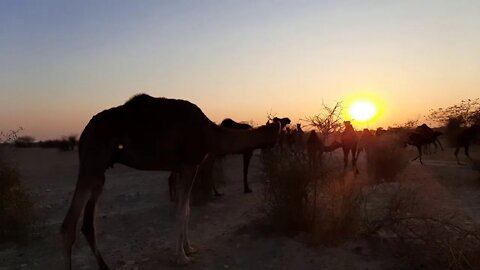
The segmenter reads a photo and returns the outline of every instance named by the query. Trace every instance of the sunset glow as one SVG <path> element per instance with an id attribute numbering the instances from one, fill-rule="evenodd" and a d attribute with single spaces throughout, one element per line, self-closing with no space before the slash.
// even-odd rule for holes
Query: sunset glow
<path id="1" fill-rule="evenodd" d="M 364 100 L 360 101 L 358 101 L 354 103 L 348 108 L 348 112 L 352 119 L 358 122 L 365 122 L 370 120 L 375 116 L 377 112 L 377 108 L 376 107 L 372 102 Z"/>
<path id="2" fill-rule="evenodd" d="M 198 106 L 212 121 L 220 122 L 226 117 L 258 124 L 266 123 L 268 112 L 297 121 L 318 114 L 323 102 L 329 106 L 341 101 L 343 119 L 359 126 L 386 127 L 412 119 L 423 119 L 430 109 L 448 106 L 463 99 L 477 97 L 480 83 L 480 33 L 480 1 L 373 1 L 349 1 L 146 1 L 141 4 L 131 1 L 120 1 L 114 9 L 109 1 L 48 1 L 32 5 L 22 1 L 0 1 L 0 20 L 2 24 L 0 54 L 0 132 L 23 127 L 22 135 L 30 135 L 39 140 L 52 139 L 71 134 L 79 135 L 92 116 L 101 111 L 123 103 L 135 94 L 143 92 L 153 96 L 188 100 Z M 375 114 L 366 120 L 367 116 L 348 113 L 354 102 L 366 100 L 375 105 Z"/>

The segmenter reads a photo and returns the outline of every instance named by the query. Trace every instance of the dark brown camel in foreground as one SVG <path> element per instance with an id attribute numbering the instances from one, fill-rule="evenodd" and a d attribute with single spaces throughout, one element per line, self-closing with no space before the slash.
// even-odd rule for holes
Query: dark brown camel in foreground
<path id="1" fill-rule="evenodd" d="M 109 269 L 97 247 L 94 224 L 96 204 L 105 182 L 105 171 L 117 162 L 141 170 L 157 170 L 176 171 L 180 175 L 178 183 L 179 199 L 177 214 L 178 245 L 176 262 L 185 265 L 191 261 L 187 255 L 195 251 L 191 245 L 188 236 L 189 204 L 190 192 L 198 170 L 205 162 L 218 155 L 241 152 L 262 145 L 275 143 L 278 137 L 280 127 L 276 123 L 249 130 L 233 130 L 220 127 L 208 119 L 197 106 L 187 101 L 152 97 L 142 93 L 134 97 L 122 105 L 100 112 L 91 119 L 82 133 L 79 143 L 79 157 L 80 161 L 78 178 L 72 202 L 61 228 L 64 245 L 65 269 L 71 269 L 72 246 L 75 240 L 77 223 L 83 212 L 83 223 L 81 229 L 95 256 L 100 269 Z"/>
<path id="2" fill-rule="evenodd" d="M 479 134 L 480 132 L 480 125 L 476 124 L 470 127 L 463 130 L 457 135 L 456 142 L 456 148 L 454 154 L 456 158 L 458 164 L 461 164 L 458 158 L 458 154 L 459 150 L 463 147 L 465 152 L 465 155 L 471 160 L 472 160 L 469 154 L 469 150 L 470 146 L 475 140 Z"/>

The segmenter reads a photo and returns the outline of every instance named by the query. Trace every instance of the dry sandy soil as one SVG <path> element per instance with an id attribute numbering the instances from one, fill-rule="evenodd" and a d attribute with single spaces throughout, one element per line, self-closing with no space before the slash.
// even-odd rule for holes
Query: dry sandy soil
<path id="1" fill-rule="evenodd" d="M 363 240 L 351 240 L 337 247 L 327 247 L 309 244 L 308 235 L 285 236 L 273 235 L 261 235 L 250 229 L 252 222 L 259 217 L 262 199 L 261 166 L 257 155 L 252 161 L 250 179 L 254 192 L 245 196 L 242 192 L 241 157 L 231 156 L 223 164 L 228 183 L 220 189 L 226 195 L 205 205 L 192 207 L 191 228 L 191 240 L 199 249 L 199 253 L 194 255 L 194 263 L 185 267 L 176 266 L 172 260 L 175 250 L 175 205 L 168 200 L 167 172 L 141 172 L 119 165 L 107 172 L 107 181 L 100 203 L 97 221 L 99 247 L 111 269 L 327 269 L 370 269 L 413 269 L 406 262 L 384 248 L 370 244 Z M 34 195 L 41 224 L 29 242 L 19 245 L 8 243 L 0 244 L 0 270 L 13 269 L 62 269 L 63 265 L 59 228 L 71 199 L 76 180 L 78 165 L 76 152 L 61 152 L 49 149 L 18 149 L 6 154 L 17 162 L 24 183 Z M 480 175 L 467 166 L 457 166 L 450 148 L 446 152 L 425 156 L 425 167 L 413 161 L 402 176 L 417 181 L 429 181 L 446 200 L 464 209 L 476 222 L 480 222 Z M 73 269 L 97 269 L 95 260 L 84 238 L 79 234 L 73 252 Z M 472 156 L 480 157 L 479 149 L 474 149 Z M 360 170 L 365 163 L 360 162 Z M 413 148 L 410 154 L 414 155 Z"/>

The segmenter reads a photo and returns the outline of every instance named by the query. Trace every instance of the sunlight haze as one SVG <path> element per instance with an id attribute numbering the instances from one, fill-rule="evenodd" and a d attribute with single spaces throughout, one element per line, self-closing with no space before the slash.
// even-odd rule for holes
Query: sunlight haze
<path id="1" fill-rule="evenodd" d="M 209 118 L 218 123 L 225 117 L 261 124 L 266 122 L 268 113 L 291 118 L 293 125 L 303 118 L 317 114 L 323 103 L 330 105 L 343 100 L 345 108 L 365 93 L 374 97 L 373 103 L 378 107 L 378 115 L 370 122 L 371 127 L 391 125 L 413 119 L 423 119 L 430 109 L 451 105 L 463 99 L 478 97 L 480 81 L 480 1 L 305 1 L 0 1 L 0 131 L 24 127 L 22 134 L 45 139 L 80 133 L 91 117 L 102 110 L 122 104 L 135 94 L 144 92 L 153 96 L 186 99 L 198 105 Z"/>

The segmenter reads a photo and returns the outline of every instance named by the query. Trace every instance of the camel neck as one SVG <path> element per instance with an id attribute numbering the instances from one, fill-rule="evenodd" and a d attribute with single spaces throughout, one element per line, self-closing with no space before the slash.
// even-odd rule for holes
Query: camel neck
<path id="1" fill-rule="evenodd" d="M 278 136 L 279 126 L 270 124 L 265 126 L 248 130 L 236 130 L 225 128 L 219 128 L 217 133 L 214 137 L 215 140 L 212 145 L 216 145 L 215 150 L 218 154 L 231 154 L 240 153 L 245 151 L 263 147 L 269 145 L 275 144 Z"/>

